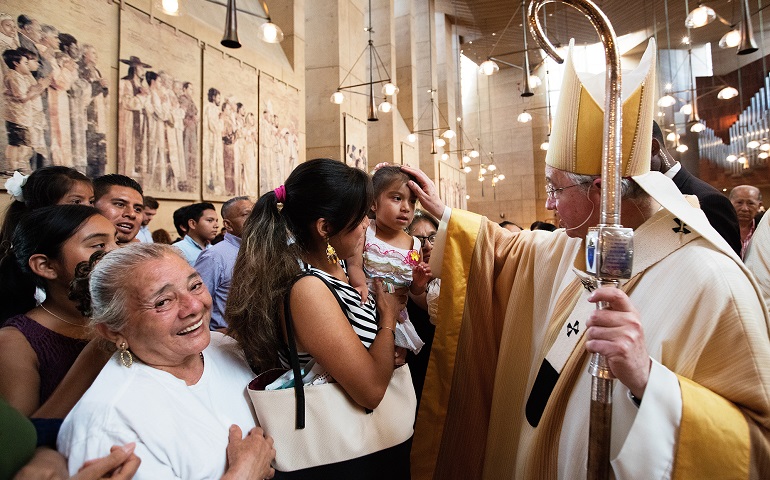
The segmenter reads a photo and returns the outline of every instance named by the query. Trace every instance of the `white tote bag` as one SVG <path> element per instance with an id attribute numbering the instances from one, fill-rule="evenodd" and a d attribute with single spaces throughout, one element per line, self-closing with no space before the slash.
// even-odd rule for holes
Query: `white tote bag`
<path id="1" fill-rule="evenodd" d="M 273 439 L 276 452 L 275 467 L 278 471 L 289 472 L 354 459 L 393 447 L 406 441 L 412 436 L 416 407 L 416 397 L 408 364 L 394 370 L 385 394 L 379 405 L 371 412 L 354 402 L 340 385 L 335 383 L 303 386 L 301 381 L 295 383 L 294 388 L 268 391 L 263 389 L 286 371 L 277 369 L 262 373 L 249 384 L 248 393 L 254 407 L 259 425 Z M 295 379 L 302 379 L 287 296 L 284 305 L 290 359 Z M 331 286 L 320 276 L 314 275 L 323 281 L 336 297 L 341 309 L 345 312 L 346 307 Z M 313 275 L 308 270 L 303 275 Z"/>
<path id="2" fill-rule="evenodd" d="M 258 422 L 265 432 L 273 438 L 276 451 L 275 469 L 288 472 L 357 458 L 401 444 L 412 436 L 416 402 L 416 398 L 408 365 L 395 369 L 382 401 L 373 411 L 369 412 L 352 400 L 339 384 L 331 383 L 304 387 L 304 428 L 298 429 L 296 424 L 298 404 L 295 389 L 271 390 L 255 390 L 250 387 L 260 381 L 259 376 L 249 387 L 248 392 L 257 415 Z"/>

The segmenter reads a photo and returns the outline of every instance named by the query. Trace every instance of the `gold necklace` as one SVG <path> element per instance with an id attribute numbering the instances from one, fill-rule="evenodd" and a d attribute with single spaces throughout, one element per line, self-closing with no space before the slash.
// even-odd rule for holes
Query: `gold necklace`
<path id="1" fill-rule="evenodd" d="M 55 314 L 49 310 L 42 304 L 40 304 L 40 307 L 49 314 L 54 317 L 70 325 L 78 327 L 83 327 L 86 325 L 71 322 Z"/>

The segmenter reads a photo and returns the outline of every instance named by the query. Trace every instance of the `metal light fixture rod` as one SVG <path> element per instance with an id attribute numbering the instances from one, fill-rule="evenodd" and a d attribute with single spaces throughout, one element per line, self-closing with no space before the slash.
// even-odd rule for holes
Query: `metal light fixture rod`
<path id="1" fill-rule="evenodd" d="M 740 30 L 741 36 L 741 40 L 737 54 L 742 55 L 750 54 L 757 51 L 758 49 L 757 45 L 754 39 L 752 22 L 751 21 L 749 9 L 748 0 L 741 0 L 742 8 L 742 20 Z"/>
<path id="2" fill-rule="evenodd" d="M 523 42 L 524 50 L 523 82 L 523 90 L 521 94 L 522 97 L 529 97 L 534 95 L 529 85 L 530 65 L 527 49 L 527 29 L 526 27 L 527 23 L 526 0 L 522 0 L 522 5 L 521 9 L 522 13 Z"/>
<path id="3" fill-rule="evenodd" d="M 226 19 L 224 35 L 220 43 L 227 48 L 240 48 L 241 44 L 239 41 L 237 27 L 237 12 L 238 10 L 236 6 L 235 0 L 228 0 L 226 7 Z"/>
<path id="4" fill-rule="evenodd" d="M 374 59 L 373 52 L 373 44 L 371 38 L 371 27 L 368 35 L 370 35 L 369 44 L 370 61 L 369 70 L 369 99 L 368 106 L 369 108 L 368 121 L 378 121 L 377 113 L 377 109 L 374 96 L 373 67 L 372 63 Z"/>
<path id="5" fill-rule="evenodd" d="M 495 62 L 503 64 L 507 66 L 517 68 L 524 71 L 524 67 L 507 62 L 499 59 L 495 57 L 490 56 L 489 58 L 488 56 L 488 60 L 491 60 Z"/>
<path id="6" fill-rule="evenodd" d="M 612 262 L 609 251 L 615 259 L 620 252 L 629 276 L 632 250 L 632 230 L 623 228 L 620 223 L 622 142 L 621 76 L 620 61 L 616 35 L 609 21 L 601 10 L 589 0 L 557 0 L 579 10 L 586 16 L 598 33 L 604 46 L 606 65 L 602 171 L 600 224 L 595 228 L 589 230 L 587 246 L 594 237 L 597 258 L 593 272 L 600 286 L 618 286 L 620 278 L 627 278 L 625 273 L 617 275 L 617 265 L 612 265 L 613 272 L 609 273 L 604 267 Z M 611 440 L 612 400 L 613 378 L 606 357 L 595 353 L 591 357 L 588 371 L 592 375 L 587 479 L 609 479 L 611 467 L 609 461 Z M 528 9 L 529 26 L 533 35 L 544 50 L 559 63 L 564 62 L 545 35 L 538 14 L 541 7 L 556 0 L 533 0 Z M 596 308 L 604 309 L 608 306 L 601 302 Z"/>
<path id="7" fill-rule="evenodd" d="M 373 32 L 372 25 L 372 11 L 371 0 L 369 2 L 369 24 L 367 29 L 369 38 L 367 47 L 369 50 L 369 96 L 368 109 L 369 107 L 368 121 L 378 121 L 377 113 L 377 109 L 374 96 L 373 79 L 374 57 L 374 51 L 372 36 Z"/>

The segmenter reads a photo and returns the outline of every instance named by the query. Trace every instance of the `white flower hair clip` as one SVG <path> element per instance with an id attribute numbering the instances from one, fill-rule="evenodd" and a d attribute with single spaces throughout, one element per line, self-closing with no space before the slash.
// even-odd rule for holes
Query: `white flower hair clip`
<path id="1" fill-rule="evenodd" d="M 9 178 L 5 183 L 4 186 L 13 199 L 20 202 L 24 201 L 23 195 L 22 188 L 27 182 L 28 176 L 22 174 L 18 171 L 15 171 L 13 177 Z"/>

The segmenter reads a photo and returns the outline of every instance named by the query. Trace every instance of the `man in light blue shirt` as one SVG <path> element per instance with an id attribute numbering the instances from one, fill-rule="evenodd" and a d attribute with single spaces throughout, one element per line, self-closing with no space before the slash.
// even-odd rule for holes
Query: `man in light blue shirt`
<path id="1" fill-rule="evenodd" d="M 224 240 L 203 251 L 198 257 L 194 265 L 211 294 L 213 301 L 210 326 L 210 330 L 223 330 L 227 328 L 227 323 L 224 318 L 225 308 L 234 266 L 241 243 L 241 236 L 244 225 L 254 206 L 253 202 L 246 196 L 231 198 L 222 206 L 221 213 L 226 231 Z"/>
<path id="2" fill-rule="evenodd" d="M 153 243 L 152 235 L 148 225 L 156 214 L 159 207 L 159 203 L 155 198 L 148 196 L 144 196 L 144 206 L 142 223 L 136 238 L 141 242 L 146 243 Z"/>
<path id="3" fill-rule="evenodd" d="M 173 245 L 180 249 L 191 266 L 195 265 L 195 262 L 202 251 L 208 248 L 219 230 L 217 213 L 212 203 L 205 202 L 192 204 L 185 208 L 187 232 L 184 238 Z"/>

